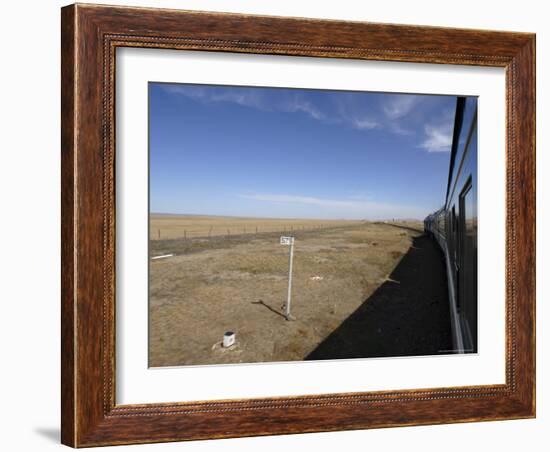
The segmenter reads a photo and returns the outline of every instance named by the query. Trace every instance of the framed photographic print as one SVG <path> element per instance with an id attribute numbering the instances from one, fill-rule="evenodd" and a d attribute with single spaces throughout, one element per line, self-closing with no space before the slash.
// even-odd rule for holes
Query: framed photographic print
<path id="1" fill-rule="evenodd" d="M 535 38 L 533 34 L 75 4 L 62 9 L 62 443 L 77 447 L 535 417 Z"/>

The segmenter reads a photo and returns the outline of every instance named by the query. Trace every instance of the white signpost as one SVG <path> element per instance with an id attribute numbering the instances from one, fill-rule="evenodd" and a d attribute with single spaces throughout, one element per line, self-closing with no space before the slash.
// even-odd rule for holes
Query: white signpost
<path id="1" fill-rule="evenodd" d="M 287 302 L 285 306 L 285 314 L 286 320 L 295 320 L 295 318 L 291 315 L 290 311 L 291 301 L 292 275 L 293 259 L 294 237 L 282 236 L 280 238 L 280 244 L 286 246 L 290 246 L 289 255 L 289 272 L 288 287 Z"/>

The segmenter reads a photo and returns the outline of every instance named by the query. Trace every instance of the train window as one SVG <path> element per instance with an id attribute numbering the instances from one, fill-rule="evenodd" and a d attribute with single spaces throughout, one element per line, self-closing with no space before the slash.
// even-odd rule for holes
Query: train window
<path id="1" fill-rule="evenodd" d="M 458 300 L 458 307 L 461 318 L 471 351 L 477 350 L 477 241 L 477 207 L 471 177 L 466 183 L 459 197 L 458 241 L 459 245 Z"/>
<path id="2" fill-rule="evenodd" d="M 456 236 L 457 230 L 457 226 L 456 221 L 457 223 L 456 210 L 454 204 L 451 211 L 451 226 L 452 234 L 450 238 L 451 242 L 452 251 L 454 256 L 454 261 L 456 265 L 457 259 L 457 253 L 456 244 L 457 240 Z"/>

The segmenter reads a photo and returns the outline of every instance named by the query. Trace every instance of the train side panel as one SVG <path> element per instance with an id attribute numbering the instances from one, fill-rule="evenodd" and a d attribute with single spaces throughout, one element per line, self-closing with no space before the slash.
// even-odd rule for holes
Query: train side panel
<path id="1" fill-rule="evenodd" d="M 458 98 L 457 103 L 455 126 L 446 197 L 444 207 L 425 218 L 425 231 L 437 241 L 444 254 L 446 263 L 454 347 L 460 353 L 477 352 L 478 331 L 477 270 L 478 189 L 477 172 L 477 98 Z"/>
<path id="2" fill-rule="evenodd" d="M 462 331 L 464 351 L 469 352 L 477 352 L 477 250 L 478 207 L 477 154 L 477 100 L 473 98 L 467 98 L 464 103 L 462 122 L 459 130 L 457 148 L 448 189 L 445 208 L 447 221 L 446 240 L 448 250 L 452 264 L 453 282 L 455 289 L 456 309 Z"/>

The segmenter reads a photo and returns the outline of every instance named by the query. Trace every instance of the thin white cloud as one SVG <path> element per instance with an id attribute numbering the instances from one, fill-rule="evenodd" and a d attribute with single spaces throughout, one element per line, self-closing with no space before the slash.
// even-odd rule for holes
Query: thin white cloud
<path id="1" fill-rule="evenodd" d="M 346 199 L 333 199 L 299 195 L 287 194 L 252 193 L 239 195 L 239 197 L 250 200 L 268 203 L 299 206 L 304 207 L 300 217 L 323 218 L 373 219 L 404 218 L 424 218 L 427 213 L 425 210 L 416 206 L 406 206 L 377 202 L 360 197 L 354 197 Z M 304 214 L 306 207 L 308 214 Z"/>
<path id="2" fill-rule="evenodd" d="M 207 95 L 207 91 L 204 87 L 198 86 L 177 85 L 169 84 L 163 84 L 162 88 L 165 92 L 173 94 L 177 94 L 181 95 L 197 100 L 202 100 L 206 99 Z"/>
<path id="3" fill-rule="evenodd" d="M 164 86 L 165 91 L 176 94 L 182 95 L 189 98 L 206 103 L 221 102 L 235 103 L 239 105 L 266 111 L 270 111 L 271 107 L 261 92 L 254 90 L 235 89 L 229 88 L 226 89 L 222 88 L 211 89 L 200 86 L 174 85 L 168 84 Z"/>
<path id="4" fill-rule="evenodd" d="M 407 115 L 411 112 L 421 99 L 421 96 L 398 94 L 400 95 L 389 95 L 385 100 L 382 106 L 382 108 L 385 114 L 389 119 L 393 120 L 401 118 Z"/>
<path id="5" fill-rule="evenodd" d="M 373 129 L 381 127 L 380 126 L 380 124 L 376 121 L 372 119 L 368 118 L 352 118 L 351 121 L 352 126 L 356 129 L 361 130 L 369 130 Z"/>
<path id="6" fill-rule="evenodd" d="M 321 207 L 352 208 L 358 207 L 362 205 L 362 203 L 354 200 L 343 200 L 327 199 L 305 196 L 278 194 L 252 194 L 250 195 L 242 195 L 243 198 L 251 199 L 259 201 L 263 201 L 279 203 L 304 204 L 313 205 Z"/>
<path id="7" fill-rule="evenodd" d="M 164 89 L 168 92 L 178 94 L 205 103 L 227 102 L 262 111 L 297 113 L 302 113 L 317 121 L 329 124 L 343 124 L 354 129 L 366 132 L 377 129 L 382 129 L 392 134 L 402 136 L 411 136 L 417 134 L 410 124 L 409 118 L 414 118 L 416 122 L 421 121 L 422 116 L 413 117 L 413 113 L 418 112 L 418 104 L 422 102 L 423 96 L 402 94 L 389 94 L 384 97 L 381 104 L 358 102 L 356 97 L 343 94 L 339 94 L 328 98 L 334 108 L 323 108 L 299 91 L 281 91 L 281 95 L 276 100 L 261 90 L 249 89 L 237 87 L 209 87 L 197 85 L 179 85 L 165 84 Z M 439 125 L 427 124 L 424 128 L 425 138 L 418 146 L 430 152 L 443 152 L 449 150 L 452 130 L 447 130 L 447 125 Z"/>
<path id="8" fill-rule="evenodd" d="M 327 116 L 318 108 L 314 104 L 310 102 L 295 95 L 291 100 L 284 102 L 280 105 L 280 110 L 288 112 L 301 112 L 305 113 L 310 116 L 314 119 L 322 121 L 327 119 Z"/>
<path id="9" fill-rule="evenodd" d="M 268 111 L 271 109 L 263 97 L 258 92 L 253 90 L 241 91 L 226 90 L 226 91 L 215 93 L 210 97 L 210 101 L 217 102 L 226 102 L 235 103 L 239 105 L 254 108 L 261 110 Z"/>
<path id="10" fill-rule="evenodd" d="M 322 121 L 329 120 L 326 114 L 311 102 L 296 94 L 284 97 L 278 101 L 274 102 L 273 99 L 266 96 L 259 90 L 227 87 L 229 88 L 218 87 L 211 89 L 199 86 L 191 86 L 167 85 L 165 88 L 166 91 L 184 96 L 199 101 L 207 103 L 222 102 L 234 103 L 239 105 L 264 111 L 299 112 L 304 113 L 316 120 Z"/>
<path id="11" fill-rule="evenodd" d="M 388 124 L 388 129 L 394 134 L 402 136 L 410 136 L 415 134 L 415 132 L 414 131 L 403 126 L 396 121 L 393 121 Z"/>
<path id="12" fill-rule="evenodd" d="M 430 152 L 448 152 L 451 150 L 453 130 L 452 129 L 452 124 L 447 123 L 434 126 L 429 124 L 424 127 L 425 135 L 425 140 L 418 146 Z"/>
<path id="13" fill-rule="evenodd" d="M 285 94 L 278 101 L 274 101 L 272 97 L 268 97 L 258 90 L 227 87 L 210 88 L 199 86 L 177 85 L 167 85 L 163 88 L 168 92 L 181 95 L 203 103 L 225 102 L 234 103 L 239 105 L 264 111 L 273 111 L 305 114 L 318 121 L 329 123 L 338 123 L 347 124 L 353 128 L 360 130 L 370 130 L 380 127 L 380 123 L 373 118 L 346 111 L 342 109 L 328 112 L 324 111 L 317 105 L 298 93 Z M 338 96 L 334 100 L 340 101 Z"/>

